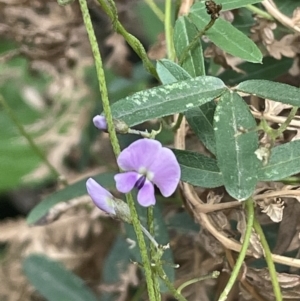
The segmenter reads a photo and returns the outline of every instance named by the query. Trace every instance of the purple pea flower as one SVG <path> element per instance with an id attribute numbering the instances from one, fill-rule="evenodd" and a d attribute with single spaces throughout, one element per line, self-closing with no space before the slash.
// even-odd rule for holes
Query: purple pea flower
<path id="1" fill-rule="evenodd" d="M 87 191 L 94 203 L 97 207 L 111 216 L 111 217 L 116 218 L 128 223 L 132 223 L 132 221 L 129 208 L 127 204 L 121 200 L 116 198 L 108 191 L 99 184 L 93 179 L 89 178 L 86 183 Z"/>
<path id="2" fill-rule="evenodd" d="M 146 207 L 153 205 L 156 203 L 154 192 L 154 183 L 159 189 L 164 197 L 169 197 L 175 191 L 180 179 L 180 167 L 174 154 L 170 149 L 163 147 L 159 141 L 148 139 L 141 139 L 136 141 L 122 151 L 117 160 L 118 166 L 126 172 L 115 175 L 116 186 L 118 190 L 123 193 L 127 193 L 135 187 L 139 190 L 137 197 L 137 199 L 140 205 Z"/>
<path id="3" fill-rule="evenodd" d="M 101 115 L 98 115 L 93 118 L 93 122 L 96 128 L 97 127 L 99 129 L 107 132 L 108 129 L 107 122 L 105 117 Z M 115 129 L 117 133 L 125 134 L 128 133 L 129 129 L 129 128 L 126 123 L 120 120 L 114 119 L 113 121 Z"/>
<path id="4" fill-rule="evenodd" d="M 103 211 L 111 215 L 116 215 L 114 203 L 114 198 L 110 192 L 105 189 L 93 179 L 89 178 L 86 183 L 86 185 L 88 193 L 96 206 Z"/>
<path id="5" fill-rule="evenodd" d="M 106 118 L 104 116 L 98 115 L 93 118 L 93 122 L 95 126 L 96 127 L 101 130 L 102 130 L 106 131 L 107 129 L 107 125 Z"/>

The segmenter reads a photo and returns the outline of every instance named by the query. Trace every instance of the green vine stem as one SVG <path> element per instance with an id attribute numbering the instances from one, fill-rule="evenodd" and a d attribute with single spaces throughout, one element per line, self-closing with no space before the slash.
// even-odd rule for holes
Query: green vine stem
<path id="1" fill-rule="evenodd" d="M 178 292 L 171 282 L 169 280 L 167 276 L 161 266 L 157 266 L 155 270 L 156 270 L 156 272 L 162 280 L 174 297 L 179 301 L 187 301 L 187 299 L 182 296 L 180 292 Z"/>
<path id="2" fill-rule="evenodd" d="M 264 118 L 262 119 L 261 119 L 260 123 L 256 128 L 255 130 L 262 130 L 270 137 L 271 143 L 270 147 L 272 147 L 274 145 L 276 138 L 280 136 L 288 127 L 291 122 L 296 115 L 298 110 L 298 107 L 293 106 L 288 116 L 284 122 L 282 123 L 278 129 L 273 129 Z"/>
<path id="3" fill-rule="evenodd" d="M 165 15 L 164 14 L 156 4 L 154 1 L 155 0 L 144 0 L 145 2 L 150 8 L 161 22 L 164 22 L 165 19 Z"/>
<path id="4" fill-rule="evenodd" d="M 22 124 L 13 111 L 9 106 L 1 94 L 0 96 L 0 102 L 6 111 L 8 115 L 18 129 L 20 133 L 27 141 L 33 150 L 37 155 L 46 165 L 54 176 L 61 181 L 64 185 L 68 185 L 68 184 L 66 180 L 56 169 L 49 161 L 47 157 L 44 153 L 36 144 L 30 134 L 28 134 Z"/>
<path id="5" fill-rule="evenodd" d="M 193 50 L 193 49 L 196 45 L 199 40 L 205 33 L 206 32 L 213 26 L 216 20 L 216 19 L 211 18 L 210 22 L 206 25 L 204 29 L 198 32 L 198 33 L 193 39 L 189 45 L 185 48 L 180 56 L 178 63 L 180 65 L 182 65 L 185 60 L 186 59 L 189 52 L 189 51 Z"/>
<path id="6" fill-rule="evenodd" d="M 155 67 L 149 59 L 145 50 L 143 46 L 139 40 L 136 37 L 129 33 L 127 31 L 119 21 L 112 11 L 110 7 L 106 2 L 105 0 L 98 0 L 98 2 L 111 20 L 115 28 L 115 31 L 123 36 L 128 43 L 136 53 L 141 59 L 146 70 L 151 74 L 157 79 L 159 80 Z"/>
<path id="7" fill-rule="evenodd" d="M 213 272 L 207 275 L 200 277 L 195 278 L 188 281 L 187 281 L 178 287 L 177 291 L 180 293 L 185 288 L 190 285 L 204 280 L 209 279 L 217 278 L 220 274 L 220 272 L 218 271 L 213 271 Z"/>
<path id="8" fill-rule="evenodd" d="M 300 177 L 296 176 L 290 176 L 292 177 L 288 177 L 281 180 L 282 183 L 290 185 L 299 185 L 300 183 Z"/>
<path id="9" fill-rule="evenodd" d="M 249 10 L 255 14 L 256 14 L 262 17 L 267 20 L 274 21 L 274 18 L 268 13 L 258 8 L 253 5 L 249 4 L 249 5 L 244 6 Z"/>
<path id="10" fill-rule="evenodd" d="M 148 229 L 151 236 L 154 237 L 154 213 L 153 206 L 151 206 L 147 208 L 147 219 Z M 155 250 L 154 246 L 152 243 L 150 247 L 151 253 L 151 257 L 153 257 Z"/>
<path id="11" fill-rule="evenodd" d="M 184 116 L 183 113 L 179 113 L 178 116 L 178 117 L 175 123 L 172 127 L 173 128 L 171 128 L 173 132 L 176 132 L 179 128 L 183 119 Z"/>
<path id="12" fill-rule="evenodd" d="M 247 214 L 247 225 L 243 243 L 242 247 L 235 265 L 232 271 L 230 278 L 225 287 L 218 300 L 219 301 L 225 301 L 237 278 L 240 271 L 245 258 L 246 254 L 250 241 L 251 234 L 254 220 L 254 204 L 252 198 L 250 198 L 245 201 L 245 207 Z"/>
<path id="13" fill-rule="evenodd" d="M 164 21 L 165 31 L 166 44 L 167 52 L 167 56 L 170 60 L 174 61 L 176 57 L 174 45 L 173 40 L 173 34 L 172 19 L 171 15 L 172 11 L 172 0 L 165 0 L 165 23 Z"/>
<path id="14" fill-rule="evenodd" d="M 148 228 L 150 235 L 154 239 L 154 215 L 154 210 L 153 206 L 151 206 L 147 208 L 147 220 Z M 157 300 L 161 300 L 160 289 L 158 279 L 156 276 L 155 270 L 154 269 L 152 275 L 153 279 L 154 287 Z M 152 262 L 156 252 L 159 251 L 159 247 L 158 245 L 150 244 L 150 256 Z"/>
<path id="15" fill-rule="evenodd" d="M 87 31 L 93 54 L 95 61 L 96 68 L 99 84 L 99 89 L 101 94 L 103 106 L 104 111 L 107 123 L 111 142 L 115 156 L 118 157 L 120 152 L 120 148 L 113 122 L 108 96 L 106 81 L 101 57 L 98 45 L 91 20 L 86 0 L 79 0 L 79 2 L 84 22 Z M 146 245 L 140 225 L 137 213 L 135 208 L 134 201 L 131 194 L 126 194 L 126 197 L 128 205 L 129 206 L 132 218 L 132 223 L 136 234 L 139 247 L 141 255 L 146 278 L 148 294 L 150 301 L 156 301 L 154 286 L 152 278 L 152 272 Z"/>
<path id="16" fill-rule="evenodd" d="M 292 108 L 288 116 L 284 122 L 277 130 L 274 130 L 274 134 L 275 138 L 274 140 L 282 134 L 287 128 L 293 119 L 296 115 L 298 110 L 298 107 L 292 107 Z"/>
<path id="17" fill-rule="evenodd" d="M 275 294 L 276 301 L 283 301 L 280 286 L 278 280 L 274 263 L 272 259 L 272 255 L 267 241 L 265 237 L 264 233 L 259 223 L 255 218 L 254 221 L 254 228 L 257 234 L 259 235 L 260 239 L 264 252 L 270 275 L 273 288 L 274 296 Z"/>

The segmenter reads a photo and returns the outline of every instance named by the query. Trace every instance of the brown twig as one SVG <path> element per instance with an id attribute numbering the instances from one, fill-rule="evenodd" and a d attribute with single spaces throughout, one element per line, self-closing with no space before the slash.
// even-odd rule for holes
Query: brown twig
<path id="1" fill-rule="evenodd" d="M 281 13 L 278 9 L 275 4 L 272 0 L 264 0 L 262 3 L 263 5 L 270 15 L 271 15 L 282 24 L 295 32 L 300 33 L 300 26 L 292 19 Z"/>
<path id="2" fill-rule="evenodd" d="M 238 278 L 242 285 L 248 292 L 248 293 L 252 295 L 253 298 L 257 301 L 268 301 L 258 293 L 254 287 L 250 284 L 249 284 L 247 280 L 245 279 L 244 274 L 240 273 L 238 277 Z M 235 265 L 235 260 L 233 257 L 232 251 L 226 248 L 225 249 L 225 254 L 229 264 L 232 269 Z"/>
<path id="3" fill-rule="evenodd" d="M 199 224 L 210 232 L 225 248 L 238 252 L 240 252 L 241 248 L 241 244 L 235 240 L 227 237 L 224 233 L 219 231 L 214 224 L 214 223 L 208 214 L 197 210 L 197 207 L 199 210 L 199 204 L 204 204 L 197 194 L 192 186 L 186 183 L 181 182 L 181 188 L 189 206 L 191 207 L 196 218 Z M 185 149 L 186 122 L 184 117 L 182 122 L 175 136 L 174 143 L 176 149 Z M 300 259 L 297 259 L 279 255 L 275 254 L 272 254 L 272 258 L 274 262 L 294 267 L 300 268 Z M 246 254 L 255 257 L 249 249 Z M 177 114 L 174 118 L 178 118 Z"/>

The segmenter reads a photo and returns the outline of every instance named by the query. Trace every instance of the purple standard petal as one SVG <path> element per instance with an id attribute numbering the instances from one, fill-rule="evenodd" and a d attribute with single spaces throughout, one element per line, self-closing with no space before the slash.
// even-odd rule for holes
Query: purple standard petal
<path id="1" fill-rule="evenodd" d="M 140 205 L 144 207 L 148 207 L 152 205 L 155 205 L 156 201 L 154 193 L 154 187 L 152 183 L 148 180 L 146 180 L 143 186 L 139 191 L 137 197 L 137 199 Z"/>
<path id="2" fill-rule="evenodd" d="M 161 143 L 158 141 L 150 139 L 141 139 L 134 142 L 129 146 L 122 151 L 118 157 L 117 162 L 120 168 L 126 171 L 136 171 L 140 173 L 144 173 L 149 167 L 153 161 L 158 159 L 157 156 L 159 154 L 162 147 Z"/>
<path id="3" fill-rule="evenodd" d="M 115 213 L 113 197 L 110 192 L 105 189 L 93 179 L 89 178 L 86 183 L 86 185 L 88 193 L 96 206 L 103 211 L 109 214 L 115 215 L 117 213 Z"/>
<path id="4" fill-rule="evenodd" d="M 141 176 L 136 172 L 123 172 L 125 173 L 120 173 L 115 175 L 114 178 L 116 182 L 116 187 L 118 191 L 123 193 L 127 193 L 133 189 L 137 181 Z"/>
<path id="5" fill-rule="evenodd" d="M 93 118 L 93 122 L 95 126 L 96 127 L 101 130 L 107 130 L 107 125 L 106 118 L 104 116 L 98 115 Z"/>
<path id="6" fill-rule="evenodd" d="M 180 180 L 180 176 L 181 172 L 180 167 L 175 155 L 170 149 L 163 147 L 159 153 L 159 157 L 154 161 L 150 167 L 150 171 L 153 175 L 152 181 L 160 190 L 163 196 L 168 197 L 175 191 L 178 185 Z"/>

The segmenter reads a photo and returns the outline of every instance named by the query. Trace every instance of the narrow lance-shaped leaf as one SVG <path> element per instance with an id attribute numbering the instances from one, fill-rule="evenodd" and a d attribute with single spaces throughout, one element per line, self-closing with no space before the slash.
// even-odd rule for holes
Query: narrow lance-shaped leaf
<path id="1" fill-rule="evenodd" d="M 174 44 L 176 52 L 178 59 L 181 59 L 185 49 L 187 48 L 197 34 L 198 32 L 194 24 L 186 17 L 182 16 L 176 20 L 174 31 Z M 185 56 L 182 65 L 183 68 L 193 77 L 205 75 L 205 70 L 203 52 L 201 43 L 200 38 L 195 45 Z"/>
<path id="2" fill-rule="evenodd" d="M 129 127 L 152 119 L 187 111 L 189 109 L 201 105 L 214 99 L 223 93 L 226 88 L 223 82 L 216 77 L 206 76 L 199 77 L 158 87 L 144 91 L 139 92 L 118 101 L 111 106 L 113 118 L 123 120 Z"/>
<path id="3" fill-rule="evenodd" d="M 289 85 L 281 83 L 264 80 L 249 80 L 241 83 L 235 88 L 236 90 L 251 94 L 256 95 L 260 97 L 265 98 L 287 104 L 300 107 L 300 89 L 296 87 Z"/>
<path id="4" fill-rule="evenodd" d="M 96 301 L 98 300 L 88 287 L 86 287 L 84 283 L 80 278 L 64 268 L 63 265 L 44 256 L 35 254 L 27 257 L 23 263 L 23 269 L 26 276 L 36 289 L 49 301 L 56 301 L 60 300 L 69 301 L 69 300 L 76 301 Z"/>
<path id="5" fill-rule="evenodd" d="M 188 151 L 173 149 L 173 151 L 180 165 L 181 169 L 181 181 L 186 182 L 193 185 L 208 188 L 212 188 L 224 185 L 222 176 L 215 159 L 205 156 L 199 153 Z"/>
<path id="6" fill-rule="evenodd" d="M 213 125 L 213 119 L 216 106 L 215 101 L 205 103 L 198 108 L 194 108 L 189 110 L 185 113 L 186 118 L 190 126 L 199 139 L 211 153 L 216 154 L 215 135 Z"/>
<path id="7" fill-rule="evenodd" d="M 184 69 L 177 64 L 170 60 L 166 59 L 162 59 L 157 62 L 156 69 L 159 77 L 161 81 L 164 85 L 171 84 L 180 81 L 190 79 L 191 77 Z"/>
<path id="8" fill-rule="evenodd" d="M 215 142 L 213 126 L 213 119 L 214 111 L 216 106 L 213 100 L 204 104 L 199 107 L 196 107 L 185 112 L 185 115 L 188 122 L 192 129 L 208 150 L 215 154 Z M 167 84 L 175 82 L 181 79 L 190 78 L 191 76 L 182 68 L 177 64 L 171 61 L 167 60 L 162 60 L 157 62 L 157 72 L 163 84 Z"/>
<path id="9" fill-rule="evenodd" d="M 262 63 L 262 54 L 261 52 L 254 42 L 228 22 L 220 18 L 215 21 L 215 22 L 211 28 L 205 32 L 205 35 L 217 46 L 228 53 L 234 56 L 239 57 L 247 61 L 255 63 Z M 205 26 L 210 22 L 210 17 L 207 13 L 203 2 L 199 2 L 191 8 L 189 16 L 190 18 L 197 27 L 199 31 L 204 30 Z"/>
<path id="10" fill-rule="evenodd" d="M 296 174 L 300 172 L 300 140 L 294 141 L 277 146 L 271 149 L 271 153 L 268 164 L 262 167 L 259 171 L 259 181 L 275 181 L 280 180 L 286 177 Z"/>
<path id="11" fill-rule="evenodd" d="M 217 106 L 214 118 L 214 126 L 216 141 L 216 149 L 218 165 L 223 176 L 223 180 L 227 191 L 231 196 L 241 201 L 247 199 L 254 191 L 257 181 L 257 175 L 260 162 L 254 153 L 258 147 L 258 137 L 256 132 L 251 131 L 247 133 L 242 133 L 241 129 L 248 130 L 253 129 L 256 125 L 255 121 L 243 99 L 237 93 L 229 91 L 223 94 Z"/>

